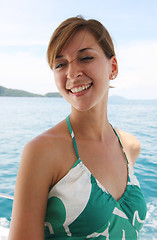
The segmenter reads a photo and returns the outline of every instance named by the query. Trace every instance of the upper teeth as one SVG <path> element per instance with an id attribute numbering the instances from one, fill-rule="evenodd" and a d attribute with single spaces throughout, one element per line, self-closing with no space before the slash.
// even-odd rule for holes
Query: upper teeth
<path id="1" fill-rule="evenodd" d="M 77 93 L 89 88 L 91 85 L 92 84 L 88 84 L 86 85 L 85 85 L 73 88 L 71 90 L 73 93 Z"/>

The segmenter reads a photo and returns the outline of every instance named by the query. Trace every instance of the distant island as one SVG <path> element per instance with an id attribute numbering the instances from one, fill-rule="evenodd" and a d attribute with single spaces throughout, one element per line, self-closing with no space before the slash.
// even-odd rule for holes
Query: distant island
<path id="1" fill-rule="evenodd" d="M 0 86 L 0 97 L 62 97 L 59 92 L 51 92 L 47 93 L 44 95 L 31 93 L 26 91 L 15 89 L 6 88 L 2 86 Z"/>
<path id="2" fill-rule="evenodd" d="M 22 90 L 6 88 L 7 87 L 0 86 L 0 97 L 41 97 L 45 98 L 45 97 L 49 98 L 53 98 L 53 97 L 57 98 L 61 98 L 62 97 L 60 93 L 58 92 L 50 92 L 43 95 L 41 94 L 37 94 L 29 92 Z M 136 99 L 127 99 L 127 98 L 115 95 L 113 95 L 109 97 L 109 103 L 118 104 L 129 103 L 131 101 L 137 101 Z M 147 100 L 141 100 L 139 99 L 138 101 L 157 101 L 157 99 Z"/>
<path id="3" fill-rule="evenodd" d="M 0 87 L 0 97 L 53 97 L 58 98 L 62 97 L 60 93 L 58 92 L 51 92 L 47 93 L 44 95 L 40 94 L 36 94 L 21 90 L 16 89 L 12 89 L 1 86 Z M 123 97 L 114 95 L 109 97 L 109 103 L 123 103 L 127 101 L 129 101 L 129 100 Z"/>
<path id="4" fill-rule="evenodd" d="M 0 97 L 55 97 L 59 98 L 57 97 L 62 97 L 60 93 L 58 92 L 51 92 L 47 93 L 44 95 L 40 94 L 36 94 L 21 90 L 15 89 L 6 88 L 2 86 L 0 86 Z M 115 96 L 110 96 L 109 99 L 109 103 L 121 103 L 125 101 L 129 101 L 129 100 L 123 97 L 114 95 Z"/>

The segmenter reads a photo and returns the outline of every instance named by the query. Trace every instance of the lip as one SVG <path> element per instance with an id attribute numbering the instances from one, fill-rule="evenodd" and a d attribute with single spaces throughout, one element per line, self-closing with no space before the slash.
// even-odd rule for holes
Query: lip
<path id="1" fill-rule="evenodd" d="M 91 82 L 84 84 L 80 84 L 72 86 L 66 89 L 69 91 L 70 91 L 75 88 L 83 87 L 84 85 L 84 87 L 90 84 L 92 84 L 92 82 Z"/>
<path id="2" fill-rule="evenodd" d="M 78 97 L 84 95 L 90 90 L 92 85 L 94 84 L 91 82 L 92 83 L 82 84 L 76 85 L 72 87 L 69 89 L 68 90 L 71 95 L 74 95 Z M 86 89 L 82 90 L 84 91 L 76 92 L 72 92 L 71 89 L 77 88 L 89 85 L 90 84 L 90 86 Z"/>

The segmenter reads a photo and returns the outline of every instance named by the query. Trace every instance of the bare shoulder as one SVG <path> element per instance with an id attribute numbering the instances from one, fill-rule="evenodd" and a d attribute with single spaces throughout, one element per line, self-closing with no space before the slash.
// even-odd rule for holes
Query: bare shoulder
<path id="1" fill-rule="evenodd" d="M 135 163 L 140 153 L 141 149 L 141 145 L 139 141 L 136 137 L 129 133 L 122 130 L 119 130 L 118 128 L 118 132 L 124 148 L 127 155 L 128 159 L 132 166 L 132 168 Z"/>
<path id="2" fill-rule="evenodd" d="M 59 165 L 62 158 L 61 157 L 62 152 L 61 150 L 66 142 L 66 134 L 64 121 L 51 128 L 33 139 L 28 143 L 25 146 L 23 150 L 21 163 L 25 160 L 26 164 L 30 164 L 33 168 L 34 165 L 39 171 L 41 167 L 42 173 L 45 169 L 45 173 L 47 176 L 47 174 L 51 176 L 51 183 L 54 182 L 55 184 L 55 179 L 57 176 L 57 169 L 59 169 Z"/>
<path id="3" fill-rule="evenodd" d="M 49 189 L 55 182 L 58 177 L 60 169 L 61 162 L 60 157 L 63 155 L 64 147 L 66 144 L 66 128 L 64 122 L 59 124 L 38 136 L 32 140 L 24 147 L 19 168 L 16 182 L 12 215 L 11 225 L 10 230 L 9 236 L 9 240 L 17 240 L 24 239 L 22 240 L 31 239 L 29 240 L 37 239 L 41 240 L 44 239 L 44 234 L 43 230 L 45 214 L 47 205 L 47 201 Z"/>

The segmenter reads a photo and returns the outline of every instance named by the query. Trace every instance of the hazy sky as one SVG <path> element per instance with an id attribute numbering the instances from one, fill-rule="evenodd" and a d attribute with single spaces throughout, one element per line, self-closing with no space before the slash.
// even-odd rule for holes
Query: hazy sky
<path id="1" fill-rule="evenodd" d="M 94 18 L 102 22 L 109 31 L 114 41 L 119 65 L 119 74 L 117 78 L 113 83 L 116 88 L 110 90 L 111 95 L 115 94 L 129 98 L 142 99 L 150 99 L 157 98 L 157 0 L 74 0 L 0 0 L 0 85 L 9 88 L 19 89 L 42 94 L 49 92 L 57 91 L 53 78 L 53 74 L 48 65 L 46 58 L 46 53 L 49 40 L 55 28 L 66 18 L 78 15 L 82 15 L 86 18 Z"/>

